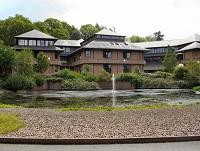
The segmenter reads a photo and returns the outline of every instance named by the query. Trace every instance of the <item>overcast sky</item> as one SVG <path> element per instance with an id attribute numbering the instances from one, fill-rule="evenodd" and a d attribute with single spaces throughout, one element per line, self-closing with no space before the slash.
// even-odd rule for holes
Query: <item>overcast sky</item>
<path id="1" fill-rule="evenodd" d="M 133 35 L 138 35 L 143 36 L 148 35 L 156 31 L 161 30 L 164 35 L 165 33 L 165 39 L 171 39 L 184 38 L 194 33 L 200 33 L 200 0 L 0 0 L 0 19 L 4 19 L 10 16 L 14 16 L 16 14 L 20 14 L 25 16 L 29 18 L 33 21 L 45 20 L 46 18 L 53 17 L 67 22 L 79 28 L 81 25 L 89 23 L 93 24 L 98 23 L 101 25 L 106 26 L 111 28 L 115 27 L 117 32 L 123 34 L 127 36 Z"/>

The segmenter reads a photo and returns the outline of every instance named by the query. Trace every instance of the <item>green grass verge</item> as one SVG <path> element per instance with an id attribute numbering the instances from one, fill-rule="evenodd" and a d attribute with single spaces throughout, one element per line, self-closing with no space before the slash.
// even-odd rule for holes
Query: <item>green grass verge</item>
<path id="1" fill-rule="evenodd" d="M 0 113 L 0 134 L 7 134 L 7 133 L 16 131 L 25 126 L 24 122 L 17 116 L 13 114 L 9 113 Z"/>
<path id="2" fill-rule="evenodd" d="M 102 107 L 104 106 L 100 107 L 66 107 L 58 110 L 63 111 L 120 111 L 135 110 L 151 109 L 160 109 L 176 107 L 175 108 L 183 107 L 183 105 L 174 105 L 172 106 L 165 103 L 159 103 L 161 104 L 147 105 L 132 105 L 124 107 Z"/>
<path id="3" fill-rule="evenodd" d="M 5 104 L 0 104 L 0 108 L 17 108 L 18 106 L 17 105 Z"/>

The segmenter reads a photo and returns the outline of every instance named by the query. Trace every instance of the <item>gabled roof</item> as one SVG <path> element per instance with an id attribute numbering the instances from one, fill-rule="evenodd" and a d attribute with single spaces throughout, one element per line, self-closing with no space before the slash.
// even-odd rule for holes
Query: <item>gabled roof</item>
<path id="1" fill-rule="evenodd" d="M 180 52 L 189 50 L 200 49 L 200 43 L 198 42 L 193 42 L 193 43 L 177 51 Z"/>
<path id="2" fill-rule="evenodd" d="M 114 36 L 118 36 L 127 37 L 122 35 L 121 35 L 113 31 L 106 29 L 102 29 L 102 30 L 96 33 L 95 35 L 105 35 Z"/>
<path id="3" fill-rule="evenodd" d="M 32 30 L 23 34 L 16 36 L 14 37 L 19 38 L 31 38 L 46 39 L 51 39 L 55 40 L 58 39 L 54 37 L 44 33 L 35 29 L 33 30 Z"/>
<path id="4" fill-rule="evenodd" d="M 184 39 L 178 39 L 170 40 L 156 41 L 148 42 L 132 43 L 135 45 L 140 46 L 146 48 L 157 48 L 162 47 L 173 46 L 177 46 L 185 44 L 188 44 L 194 42 L 200 42 L 200 35 L 196 34 L 194 34 Z"/>
<path id="5" fill-rule="evenodd" d="M 75 40 L 59 40 L 61 39 L 57 40 L 54 44 L 56 46 L 63 46 L 76 47 L 80 47 L 81 46 L 80 43 L 83 42 L 83 39 Z"/>

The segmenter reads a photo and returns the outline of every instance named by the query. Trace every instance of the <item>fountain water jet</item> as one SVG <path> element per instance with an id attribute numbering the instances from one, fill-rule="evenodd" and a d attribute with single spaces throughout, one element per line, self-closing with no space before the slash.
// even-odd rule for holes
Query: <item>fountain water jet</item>
<path id="1" fill-rule="evenodd" d="M 115 76 L 113 72 L 112 79 L 112 105 L 114 108 L 116 100 L 116 94 L 115 96 L 116 90 L 115 92 L 116 88 L 116 87 L 115 83 L 116 85 L 115 80 Z"/>

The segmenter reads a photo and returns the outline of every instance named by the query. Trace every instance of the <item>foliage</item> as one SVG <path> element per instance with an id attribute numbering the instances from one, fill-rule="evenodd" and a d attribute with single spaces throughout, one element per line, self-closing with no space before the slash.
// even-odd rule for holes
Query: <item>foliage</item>
<path id="1" fill-rule="evenodd" d="M 61 70 L 58 74 L 58 77 L 60 77 L 67 80 L 68 79 L 81 79 L 82 77 L 82 75 L 80 73 L 73 71 L 69 69 L 63 69 L 65 70 Z"/>
<path id="2" fill-rule="evenodd" d="M 15 51 L 8 47 L 1 45 L 0 46 L 0 75 L 3 76 L 7 76 L 11 70 L 13 66 L 14 62 L 15 55 Z"/>
<path id="3" fill-rule="evenodd" d="M 135 35 L 131 35 L 133 36 L 129 37 L 129 40 L 131 43 L 144 42 L 147 40 L 143 37 L 142 37 Z"/>
<path id="4" fill-rule="evenodd" d="M 13 17 L 9 17 L 9 18 L 4 20 L 0 22 L 0 39 L 4 41 L 5 43 L 5 45 L 11 46 L 15 44 L 14 40 L 14 36 L 16 36 L 22 34 L 31 30 L 34 29 L 34 25 L 32 23 L 29 19 L 24 17 L 21 15 L 17 15 Z"/>
<path id="5" fill-rule="evenodd" d="M 38 21 L 39 22 L 35 22 L 34 24 L 37 30 L 38 30 L 47 34 L 48 34 L 48 24 L 44 22 Z"/>
<path id="6" fill-rule="evenodd" d="M 10 105 L 12 104 L 0 104 L 0 108 L 17 108 L 19 106 L 16 105 L 12 105 L 14 104 Z"/>
<path id="7" fill-rule="evenodd" d="M 99 31 L 100 30 L 91 24 L 85 24 L 87 25 L 82 25 L 80 29 L 81 35 L 82 33 L 82 38 L 85 39 L 87 39 Z"/>
<path id="8" fill-rule="evenodd" d="M 22 75 L 30 76 L 33 75 L 34 71 L 33 65 L 34 61 L 33 55 L 31 50 L 23 50 L 19 52 L 16 52 L 15 59 L 15 64 L 14 62 L 15 67 L 15 69 L 14 67 L 16 73 Z"/>
<path id="9" fill-rule="evenodd" d="M 9 113 L 0 113 L 0 134 L 7 134 L 7 133 L 16 131 L 25 126 L 24 122 L 17 116 L 13 114 Z"/>
<path id="10" fill-rule="evenodd" d="M 100 71 L 102 72 L 97 76 L 97 81 L 111 81 L 111 74 L 107 72 L 104 70 Z"/>
<path id="11" fill-rule="evenodd" d="M 48 68 L 50 64 L 50 60 L 48 58 L 44 53 L 45 52 L 39 52 L 37 56 L 37 69 L 40 73 L 44 73 Z"/>
<path id="12" fill-rule="evenodd" d="M 164 67 L 164 70 L 167 72 L 173 72 L 175 68 L 175 67 L 177 64 L 177 60 L 175 51 L 172 47 L 168 46 L 168 50 L 166 54 L 165 55 L 163 63 Z"/>
<path id="13" fill-rule="evenodd" d="M 74 28 L 71 33 L 70 38 L 70 39 L 74 40 L 78 40 L 82 38 L 81 35 L 81 33 L 78 29 Z"/>
<path id="14" fill-rule="evenodd" d="M 186 77 L 188 73 L 188 71 L 186 67 L 182 66 L 178 67 L 180 66 L 177 66 L 174 71 L 175 78 L 179 80 L 184 80 Z"/>
<path id="15" fill-rule="evenodd" d="M 29 90 L 33 88 L 36 84 L 34 79 L 33 78 L 22 75 L 12 75 L 8 77 L 5 82 L 4 87 L 5 89 L 14 91 L 21 90 Z"/>
<path id="16" fill-rule="evenodd" d="M 199 91 L 200 93 L 200 86 L 195 86 L 197 87 L 193 87 L 193 91 L 196 91 L 194 92 Z"/>
<path id="17" fill-rule="evenodd" d="M 173 75 L 175 74 L 166 72 L 160 71 L 158 71 L 156 72 L 150 76 L 153 76 L 155 78 L 172 78 L 175 76 Z"/>
<path id="18" fill-rule="evenodd" d="M 46 76 L 37 74 L 37 75 L 34 76 L 35 82 L 37 86 L 42 86 L 45 82 L 47 80 Z"/>
<path id="19" fill-rule="evenodd" d="M 78 79 L 74 80 L 65 80 L 62 84 L 62 89 L 65 90 L 94 90 L 99 89 L 99 88 L 96 82 L 89 82 L 84 80 Z"/>
<path id="20" fill-rule="evenodd" d="M 158 31 L 158 32 L 153 33 L 154 37 L 155 37 L 156 41 L 162 41 L 164 36 L 165 35 L 160 32 L 162 31 Z"/>

